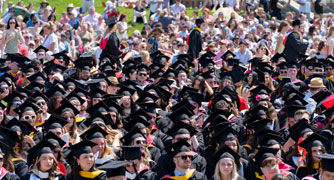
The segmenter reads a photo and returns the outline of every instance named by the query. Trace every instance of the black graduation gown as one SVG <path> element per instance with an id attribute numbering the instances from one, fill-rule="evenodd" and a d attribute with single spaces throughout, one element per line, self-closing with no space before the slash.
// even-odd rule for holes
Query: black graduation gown
<path id="1" fill-rule="evenodd" d="M 20 179 L 16 174 L 9 172 L 8 172 L 0 179 L 3 180 L 20 180 Z"/>
<path id="2" fill-rule="evenodd" d="M 170 172 L 174 171 L 175 167 L 175 164 L 174 164 L 171 156 L 167 154 L 163 154 L 159 159 L 157 164 L 156 167 L 156 171 L 159 178 L 160 178 L 169 173 Z M 207 164 L 206 160 L 201 156 L 198 154 L 195 155 L 190 168 L 195 168 L 197 172 L 205 173 Z"/>
<path id="3" fill-rule="evenodd" d="M 194 171 L 194 172 L 190 178 L 187 180 L 207 180 L 207 178 L 204 174 L 197 171 Z M 166 178 L 160 178 L 163 180 L 170 180 L 173 178 L 164 177 Z M 175 176 L 174 172 L 168 175 L 172 176 Z"/>
<path id="4" fill-rule="evenodd" d="M 93 175 L 89 177 L 75 176 L 71 175 L 67 176 L 67 178 L 65 179 L 70 180 L 105 180 L 106 178 L 106 174 L 107 173 L 103 172 L 95 176 L 96 175 Z"/>
<path id="5" fill-rule="evenodd" d="M 319 168 L 318 170 L 318 168 L 313 168 L 312 172 L 310 173 L 308 173 L 307 166 L 306 165 L 298 167 L 296 174 L 298 177 L 299 178 L 301 179 L 306 176 L 318 173 Z"/>
<path id="6" fill-rule="evenodd" d="M 155 180 L 157 178 L 157 174 L 149 169 L 145 169 L 145 170 L 140 171 L 138 175 L 140 177 L 136 177 L 136 180 Z"/>
<path id="7" fill-rule="evenodd" d="M 24 176 L 28 174 L 28 166 L 26 162 L 27 161 L 25 161 L 22 159 L 13 159 L 15 169 L 15 173 L 18 177 L 19 175 L 19 178 L 23 178 Z"/>
<path id="8" fill-rule="evenodd" d="M 188 53 L 194 58 L 198 58 L 199 56 L 199 54 L 202 50 L 202 41 L 201 32 L 196 28 L 192 30 L 189 36 L 188 43 L 189 44 Z"/>
<path id="9" fill-rule="evenodd" d="M 300 36 L 299 33 L 295 32 L 293 32 L 288 35 L 285 45 L 285 48 L 283 52 L 283 53 L 287 58 L 288 56 L 289 61 L 296 61 L 297 57 L 298 59 L 300 54 L 305 54 L 308 44 L 308 43 L 303 42 L 300 40 Z"/>
<path id="10" fill-rule="evenodd" d="M 118 38 L 116 34 L 116 32 L 115 32 L 111 34 L 108 40 L 106 45 L 101 54 L 100 59 L 106 57 L 108 55 L 114 56 L 115 57 L 119 57 L 122 53 L 119 49 L 120 43 Z"/>

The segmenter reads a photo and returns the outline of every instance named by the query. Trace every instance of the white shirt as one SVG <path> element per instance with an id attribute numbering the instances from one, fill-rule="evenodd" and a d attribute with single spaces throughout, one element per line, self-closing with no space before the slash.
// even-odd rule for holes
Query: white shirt
<path id="1" fill-rule="evenodd" d="M 51 33 L 51 34 L 45 37 L 43 44 L 44 47 L 48 49 L 50 48 L 52 43 L 54 42 L 55 43 L 54 48 L 54 50 L 52 51 L 54 54 L 59 52 L 58 38 L 57 37 L 55 33 Z"/>
<path id="2" fill-rule="evenodd" d="M 83 20 L 91 23 L 92 27 L 93 26 L 98 23 L 98 19 L 100 15 L 97 13 L 96 13 L 93 15 L 89 14 L 84 17 Z"/>
<path id="3" fill-rule="evenodd" d="M 243 55 L 240 50 L 240 49 L 234 52 L 236 56 L 235 57 L 236 59 L 240 59 L 241 64 L 243 65 L 248 64 L 248 62 L 252 57 L 252 52 L 251 54 L 250 50 L 246 49 L 245 53 Z"/>
<path id="4" fill-rule="evenodd" d="M 150 11 L 153 13 L 155 13 L 156 9 L 160 8 L 161 10 L 161 7 L 162 3 L 158 4 L 160 3 L 156 3 L 154 4 L 150 4 Z M 159 0 L 149 0 L 149 4 L 151 2 L 155 2 Z"/>
<path id="5" fill-rule="evenodd" d="M 311 3 L 307 0 L 299 0 L 299 3 L 301 3 L 299 9 L 300 12 L 309 13 L 311 12 Z"/>

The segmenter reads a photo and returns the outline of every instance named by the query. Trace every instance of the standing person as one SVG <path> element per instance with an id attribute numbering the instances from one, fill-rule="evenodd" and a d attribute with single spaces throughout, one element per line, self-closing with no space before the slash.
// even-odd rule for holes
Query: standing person
<path id="1" fill-rule="evenodd" d="M 89 11 L 91 7 L 94 7 L 94 0 L 83 0 L 82 5 L 81 9 L 82 7 L 82 14 L 84 14 L 88 11 Z"/>
<path id="2" fill-rule="evenodd" d="M 271 0 L 270 3 L 270 13 L 271 17 L 275 17 L 279 20 L 281 20 L 282 19 L 281 10 L 286 8 L 290 3 L 291 0 L 290 0 L 286 3 L 283 6 L 282 4 L 277 1 L 279 0 Z"/>
<path id="3" fill-rule="evenodd" d="M 327 41 L 326 39 L 326 44 L 327 56 L 330 55 L 332 55 L 333 57 L 334 53 L 334 32 L 333 34 L 334 30 L 334 26 L 332 26 L 334 25 L 330 26 L 328 33 L 326 37 Z"/>
<path id="4" fill-rule="evenodd" d="M 118 30 L 119 34 L 118 37 L 120 41 L 124 39 L 127 40 L 128 38 L 128 30 L 132 28 L 132 26 L 128 26 L 126 21 L 127 21 L 128 16 L 126 14 L 122 14 L 120 17 L 119 21 L 117 25 L 118 26 Z"/>
<path id="5" fill-rule="evenodd" d="M 288 35 L 284 40 L 283 44 L 285 47 L 284 51 L 283 52 L 284 55 L 289 58 L 289 61 L 294 61 L 298 58 L 300 54 L 305 54 L 308 44 L 307 42 L 303 42 L 302 35 L 300 32 L 300 24 L 301 24 L 300 20 L 294 20 L 292 24 L 293 28 L 293 31 L 290 33 Z"/>
<path id="6" fill-rule="evenodd" d="M 150 15 L 151 18 L 151 15 L 155 13 L 157 9 L 161 9 L 161 6 L 163 2 L 163 0 L 149 0 Z"/>
<path id="7" fill-rule="evenodd" d="M 102 54 L 101 52 L 100 59 L 101 59 L 109 55 L 116 57 L 119 57 L 122 53 L 119 49 L 120 43 L 118 38 L 116 34 L 117 26 L 116 20 L 114 16 L 112 16 L 106 20 L 106 25 L 107 23 L 108 27 L 103 34 L 102 37 L 100 44 L 100 48 L 102 49 Z"/>
<path id="8" fill-rule="evenodd" d="M 5 39 L 4 37 L 1 43 L 1 47 L 5 47 L 4 52 L 8 54 L 20 53 L 19 52 L 19 47 L 18 49 L 19 41 L 24 42 L 24 40 L 21 32 L 15 17 L 11 17 L 7 23 L 7 29 L 5 32 Z"/>
<path id="9" fill-rule="evenodd" d="M 202 41 L 201 30 L 204 26 L 204 20 L 203 18 L 199 18 L 195 20 L 196 28 L 193 29 L 190 34 L 187 42 L 189 46 L 188 51 L 189 54 L 194 58 L 198 58 L 199 56 L 199 54 L 202 50 Z"/>
<path id="10" fill-rule="evenodd" d="M 284 21 L 282 21 L 279 26 L 278 30 L 279 34 L 278 34 L 276 43 L 275 54 L 278 53 L 280 54 L 283 53 L 284 49 L 284 45 L 283 44 L 284 38 L 289 29 L 289 26 L 288 22 Z"/>
<path id="11" fill-rule="evenodd" d="M 308 0 L 299 0 L 296 2 L 300 5 L 299 10 L 300 13 L 305 13 L 309 22 L 311 19 L 310 15 L 311 11 L 311 2 Z"/>
<path id="12" fill-rule="evenodd" d="M 55 25 L 51 22 L 49 22 L 44 24 L 43 28 L 45 36 L 44 41 L 42 45 L 50 51 L 52 51 L 54 54 L 59 52 L 58 39 L 56 34 L 55 33 L 56 29 Z"/>
<path id="13" fill-rule="evenodd" d="M 320 16 L 320 20 L 322 20 L 323 12 L 323 7 L 325 7 L 327 5 L 326 0 L 313 0 L 313 7 L 316 14 Z"/>
<path id="14" fill-rule="evenodd" d="M 156 28 L 148 35 L 147 46 L 147 51 L 151 52 L 150 53 L 150 54 L 155 52 L 159 50 L 159 47 L 158 40 L 162 33 L 164 32 L 162 28 Z"/>

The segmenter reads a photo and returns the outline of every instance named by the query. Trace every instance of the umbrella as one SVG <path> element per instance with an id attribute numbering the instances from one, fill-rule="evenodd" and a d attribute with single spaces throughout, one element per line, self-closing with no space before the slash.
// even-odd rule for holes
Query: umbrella
<path id="1" fill-rule="evenodd" d="M 227 23 L 230 19 L 231 15 L 231 13 L 235 13 L 236 16 L 238 16 L 238 12 L 237 14 L 233 9 L 234 8 L 226 7 L 224 8 L 220 8 L 216 11 L 215 11 L 213 15 L 213 19 L 215 19 L 220 15 L 218 14 L 223 14 L 224 19 Z"/>
<path id="2" fill-rule="evenodd" d="M 13 6 L 9 8 L 9 10 L 14 9 L 15 11 L 15 15 L 13 16 L 18 17 L 16 16 L 21 15 L 21 12 L 24 11 L 25 13 L 25 17 L 29 17 L 28 18 L 30 17 L 30 13 L 26 8 L 18 6 Z"/>

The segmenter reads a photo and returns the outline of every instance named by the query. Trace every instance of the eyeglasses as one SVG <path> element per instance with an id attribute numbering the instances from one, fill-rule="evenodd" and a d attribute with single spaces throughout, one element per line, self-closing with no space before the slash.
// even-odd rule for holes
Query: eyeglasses
<path id="1" fill-rule="evenodd" d="M 266 50 L 266 48 L 261 48 L 261 50 Z"/>
<path id="2" fill-rule="evenodd" d="M 139 145 L 137 144 L 142 144 L 146 145 L 147 143 L 147 141 L 145 140 L 139 140 L 135 141 L 136 144 Z"/>
<path id="3" fill-rule="evenodd" d="M 37 106 L 46 105 L 46 102 L 40 102 L 35 104 L 39 105 Z"/>
<path id="4" fill-rule="evenodd" d="M 35 119 L 37 117 L 34 115 L 24 115 L 23 118 L 24 120 Z"/>
<path id="5" fill-rule="evenodd" d="M 10 88 L 8 87 L 1 87 L 2 90 L 8 90 Z"/>
<path id="6" fill-rule="evenodd" d="M 191 160 L 193 160 L 193 156 L 191 155 L 184 155 L 180 156 L 175 156 L 176 158 L 180 158 L 179 157 L 183 160 L 187 160 L 189 158 Z"/>
<path id="7" fill-rule="evenodd" d="M 325 70 L 327 71 L 331 71 L 333 69 L 331 68 L 326 68 Z"/>
<path id="8" fill-rule="evenodd" d="M 8 24 L 17 24 L 15 22 L 11 22 Z"/>
<path id="9" fill-rule="evenodd" d="M 147 76 L 147 74 L 145 73 L 140 73 L 137 75 L 142 76 Z"/>
<path id="10" fill-rule="evenodd" d="M 14 108 L 15 107 L 18 107 L 22 104 L 20 103 L 13 103 Z"/>

